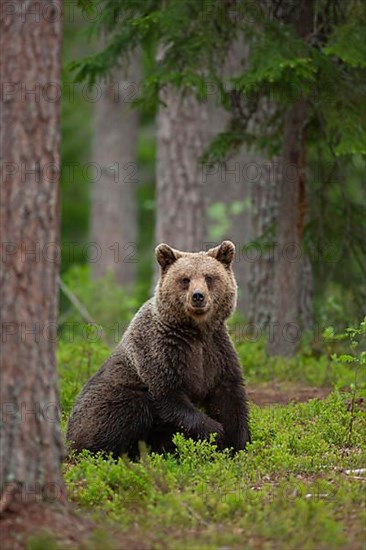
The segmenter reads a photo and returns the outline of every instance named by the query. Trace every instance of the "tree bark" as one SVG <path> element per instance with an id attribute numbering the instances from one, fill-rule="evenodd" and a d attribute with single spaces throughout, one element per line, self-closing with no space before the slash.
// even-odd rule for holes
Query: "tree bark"
<path id="1" fill-rule="evenodd" d="M 288 113 L 285 127 L 283 160 L 278 222 L 277 224 L 276 263 L 273 292 L 274 298 L 274 305 L 268 344 L 268 350 L 271 355 L 291 356 L 295 354 L 297 347 L 301 330 L 299 322 L 299 304 L 302 262 L 301 241 L 299 230 L 300 217 L 299 215 L 300 181 L 303 177 L 303 161 L 302 157 L 303 145 L 302 127 L 304 122 L 305 106 L 302 102 L 295 105 Z M 290 180 L 286 175 L 287 170 L 291 172 Z"/>
<path id="2" fill-rule="evenodd" d="M 303 327 L 300 304 L 304 302 L 302 285 L 305 280 L 304 275 L 305 265 L 302 248 L 302 238 L 306 208 L 306 128 L 308 113 L 308 107 L 305 99 L 301 98 L 291 106 L 285 116 L 284 141 L 278 224 L 277 230 L 278 252 L 276 256 L 276 265 L 274 283 L 274 306 L 268 348 L 269 354 L 274 355 L 293 356 L 296 352 L 300 339 Z M 313 0 L 301 0 L 295 14 L 294 26 L 299 37 L 306 40 L 312 29 Z"/>
<path id="3" fill-rule="evenodd" d="M 120 285 L 131 285 L 135 282 L 136 270 L 136 258 L 137 222 L 136 203 L 137 165 L 136 152 L 137 146 L 138 112 L 132 106 L 132 101 L 136 98 L 139 79 L 139 52 L 133 51 L 128 68 L 118 67 L 113 70 L 108 81 L 102 87 L 102 95 L 95 105 L 95 117 L 93 151 L 93 156 L 100 177 L 94 179 L 92 190 L 91 221 L 91 240 L 99 245 L 100 258 L 92 264 L 92 272 L 95 279 L 111 271 Z"/>
<path id="4" fill-rule="evenodd" d="M 250 264 L 249 293 L 249 321 L 256 325 L 256 332 L 261 332 L 267 328 L 271 322 L 274 302 L 274 290 L 273 285 L 275 265 L 274 258 L 274 232 L 278 219 L 278 213 L 280 158 L 265 161 L 258 158 L 258 179 L 252 182 L 251 198 L 252 216 L 251 221 L 254 245 L 247 248 L 246 259 Z"/>
<path id="5" fill-rule="evenodd" d="M 33 1 L 13 3 L 13 14 L 4 16 L 1 22 L 1 43 L 3 59 L 1 70 L 4 94 L 1 115 L 2 182 L 1 189 L 1 230 L 3 245 L 3 257 L 1 277 L 2 329 L 1 364 L 1 393 L 2 411 L 1 434 L 1 479 L 2 509 L 17 500 L 22 502 L 50 497 L 54 500 L 64 500 L 64 487 L 60 468 L 63 455 L 63 449 L 59 421 L 59 407 L 55 349 L 57 326 L 59 247 L 59 118 L 61 19 L 61 0 L 55 0 L 50 7 L 47 1 Z"/>
<path id="6" fill-rule="evenodd" d="M 179 93 L 170 88 L 161 91 L 161 100 L 165 103 L 159 107 L 157 119 L 157 173 L 156 196 L 156 243 L 165 242 L 176 248 L 187 251 L 199 251 L 204 247 L 206 216 L 205 208 L 206 204 L 204 193 L 205 189 L 202 174 L 202 169 L 199 160 L 207 145 L 207 102 L 199 102 L 193 94 L 188 94 Z"/>
<path id="7" fill-rule="evenodd" d="M 312 265 L 309 257 L 304 255 L 302 264 L 301 275 L 302 278 L 300 287 L 299 308 L 300 325 L 304 331 L 308 331 L 312 330 L 314 326 L 313 303 L 313 276 Z"/>

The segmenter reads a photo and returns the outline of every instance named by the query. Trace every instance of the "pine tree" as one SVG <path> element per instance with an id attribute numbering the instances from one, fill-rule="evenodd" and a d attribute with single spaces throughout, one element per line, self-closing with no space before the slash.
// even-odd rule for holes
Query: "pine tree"
<path id="1" fill-rule="evenodd" d="M 107 47 L 97 55 L 75 63 L 73 67 L 78 78 L 92 82 L 109 71 L 119 57 L 125 55 L 139 44 L 150 59 L 158 47 L 164 49 L 164 55 L 157 63 L 153 63 L 145 79 L 139 103 L 154 108 L 159 102 L 160 90 L 169 86 L 186 93 L 194 92 L 199 99 L 205 96 L 208 82 L 218 88 L 222 105 L 229 113 L 227 128 L 217 135 L 201 159 L 213 165 L 230 157 L 244 144 L 273 158 L 282 154 L 283 171 L 294 161 L 299 171 L 289 197 L 283 177 L 279 197 L 279 219 L 273 224 L 257 223 L 258 228 L 270 231 L 282 250 L 288 244 L 300 249 L 303 261 L 288 265 L 279 258 L 275 263 L 275 322 L 293 323 L 300 330 L 311 323 L 311 271 L 309 267 L 309 251 L 319 246 L 319 222 L 331 231 L 337 227 L 336 237 L 346 253 L 356 281 L 365 268 L 360 258 L 364 249 L 361 227 L 350 222 L 350 212 L 365 219 L 365 211 L 350 193 L 339 187 L 330 192 L 321 181 L 319 192 L 310 194 L 314 202 L 310 207 L 307 199 L 314 184 L 307 176 L 316 158 L 321 155 L 338 164 L 342 158 L 342 170 L 366 153 L 366 121 L 365 92 L 366 46 L 364 38 L 366 7 L 362 0 L 353 0 L 349 2 L 318 0 L 293 2 L 289 0 L 253 2 L 249 0 L 199 2 L 195 0 L 167 1 L 163 3 L 157 0 L 140 3 L 128 0 L 118 5 L 109 0 L 103 0 L 104 11 L 99 25 L 108 24 L 111 31 Z M 244 36 L 250 52 L 240 74 L 227 78 L 220 69 L 233 43 Z M 269 346 L 269 352 L 290 355 L 296 351 L 296 341 L 289 344 Z M 324 219 L 311 217 L 325 195 L 332 205 L 326 209 Z M 269 238 L 264 233 L 255 240 L 261 244 Z M 335 267 L 332 272 L 342 281 L 342 274 Z M 344 248 L 345 237 L 351 244 Z M 285 223 L 288 215 L 292 225 Z M 304 288 L 310 289 L 304 297 Z"/>

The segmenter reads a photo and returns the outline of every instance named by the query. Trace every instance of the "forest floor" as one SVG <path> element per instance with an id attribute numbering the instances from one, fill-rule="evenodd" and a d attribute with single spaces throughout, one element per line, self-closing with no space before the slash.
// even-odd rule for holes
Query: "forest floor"
<path id="1" fill-rule="evenodd" d="M 332 389 L 331 387 L 323 387 L 305 386 L 300 383 L 292 383 L 275 381 L 275 383 L 264 383 L 254 384 L 247 388 L 247 392 L 249 400 L 260 407 L 276 404 L 301 403 L 309 401 L 311 399 L 323 399 L 331 393 Z"/>
<path id="2" fill-rule="evenodd" d="M 76 548 L 87 550 L 159 550 L 254 550 L 258 549 L 299 550 L 365 549 L 366 532 L 365 527 L 366 450 L 365 380 L 357 374 L 353 366 L 338 364 L 324 354 L 313 356 L 306 352 L 289 361 L 266 358 L 262 347 L 238 344 L 237 349 L 246 371 L 251 413 L 252 442 L 247 450 L 232 457 L 228 452 L 218 452 L 213 443 L 192 441 L 176 435 L 177 454 L 164 456 L 152 454 L 142 447 L 140 461 L 132 462 L 123 456 L 117 462 L 102 455 L 92 456 L 86 452 L 78 456 L 69 456 L 64 465 L 64 474 L 72 510 L 68 509 L 61 516 L 51 508 L 35 511 L 27 526 L 20 518 L 17 529 L 8 515 L 8 535 L 6 549 L 49 550 Z M 89 347 L 68 344 L 59 348 L 59 361 L 64 427 L 72 403 L 85 380 L 97 369 L 109 351 L 103 346 Z M 38 533 L 51 522 L 52 528 Z"/>

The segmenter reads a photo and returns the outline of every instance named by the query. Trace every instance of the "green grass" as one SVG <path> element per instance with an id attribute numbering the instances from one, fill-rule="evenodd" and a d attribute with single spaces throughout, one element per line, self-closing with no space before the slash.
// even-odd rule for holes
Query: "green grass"
<path id="1" fill-rule="evenodd" d="M 332 360 L 326 352 L 314 357 L 310 349 L 305 348 L 293 358 L 286 360 L 280 357 L 267 357 L 265 350 L 265 346 L 263 341 L 253 342 L 238 342 L 237 347 L 241 362 L 244 366 L 245 375 L 248 383 L 271 382 L 276 381 L 299 382 L 306 385 L 321 387 L 336 387 L 338 388 L 349 387 L 355 382 L 355 369 L 350 368 L 349 365 Z"/>
<path id="2" fill-rule="evenodd" d="M 80 508 L 89 510 L 97 520 L 105 516 L 126 530 L 136 527 L 141 531 L 141 536 L 157 548 L 218 548 L 223 545 L 241 548 L 270 547 L 289 548 L 343 548 L 350 537 L 354 537 L 355 549 L 362 540 L 365 480 L 356 479 L 357 475 L 347 475 L 345 471 L 363 468 L 366 462 L 364 439 L 366 428 L 365 415 L 360 411 L 355 412 L 351 431 L 351 412 L 346 409 L 350 395 L 334 392 L 328 399 L 283 407 L 276 406 L 263 409 L 253 406 L 251 417 L 253 433 L 253 442 L 246 452 L 242 452 L 233 458 L 228 453 L 218 452 L 213 444 L 188 440 L 176 435 L 177 455 L 165 457 L 144 452 L 141 461 L 134 463 L 122 457 L 117 461 L 85 452 L 65 465 L 65 475 L 70 495 Z"/>
<path id="3" fill-rule="evenodd" d="M 187 441 L 181 435 L 176 436 L 177 454 L 164 456 L 151 454 L 143 447 L 141 460 L 134 463 L 123 457 L 116 461 L 102 455 L 92 456 L 87 451 L 78 456 L 70 456 L 63 467 L 70 498 L 80 510 L 88 512 L 109 531 L 108 524 L 128 533 L 135 532 L 148 547 L 169 549 L 254 549 L 258 548 L 305 549 L 362 548 L 364 540 L 365 478 L 349 471 L 366 467 L 366 416 L 359 404 L 351 411 L 352 400 L 366 398 L 364 380 L 355 378 L 356 365 L 336 362 L 325 355 L 314 357 L 305 352 L 291 361 L 266 358 L 263 344 L 238 343 L 238 350 L 247 372 L 250 387 L 271 380 L 333 386 L 333 391 L 325 401 L 313 400 L 303 404 L 275 405 L 263 408 L 251 405 L 251 421 L 253 440 L 247 451 L 231 457 L 229 453 L 217 451 L 213 443 Z M 109 352 L 106 345 L 98 343 L 62 343 L 59 347 L 59 362 L 64 426 L 73 402 L 83 383 L 100 365 Z M 349 391 L 338 391 L 342 386 L 349 386 Z M 110 547 L 115 547 L 111 538 Z"/>

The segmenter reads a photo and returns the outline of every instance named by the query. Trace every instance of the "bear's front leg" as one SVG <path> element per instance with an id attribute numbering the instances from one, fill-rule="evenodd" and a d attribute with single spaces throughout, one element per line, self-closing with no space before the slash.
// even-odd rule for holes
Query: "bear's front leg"
<path id="1" fill-rule="evenodd" d="M 181 432 L 185 435 L 194 439 L 208 439 L 212 433 L 217 433 L 217 443 L 221 446 L 224 435 L 224 430 L 222 424 L 197 409 L 192 403 L 187 396 L 182 393 L 161 397 L 155 402 L 156 410 L 160 420 L 174 427 L 177 432 Z"/>
<path id="2" fill-rule="evenodd" d="M 225 379 L 209 396 L 205 403 L 206 410 L 210 416 L 223 425 L 224 431 L 224 447 L 231 448 L 236 452 L 245 448 L 246 444 L 251 442 L 251 438 L 248 419 L 248 408 L 244 385 L 240 379 L 235 379 L 231 381 Z"/>

